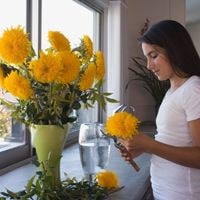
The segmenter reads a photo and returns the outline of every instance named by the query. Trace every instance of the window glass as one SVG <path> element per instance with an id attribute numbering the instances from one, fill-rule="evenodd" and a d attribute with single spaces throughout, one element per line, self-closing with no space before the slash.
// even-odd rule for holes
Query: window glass
<path id="1" fill-rule="evenodd" d="M 48 38 L 47 38 L 49 30 L 62 32 L 70 41 L 72 48 L 80 43 L 80 39 L 85 35 L 87 35 L 93 40 L 94 50 L 99 49 L 99 40 L 100 13 L 89 7 L 84 4 L 84 0 L 80 2 L 72 0 L 62 1 L 64 0 L 16 0 L 18 1 L 11 0 L 1 0 L 0 29 L 0 37 L 5 29 L 21 25 L 26 30 L 31 29 L 30 37 L 31 36 L 34 49 L 37 53 L 39 48 L 45 49 L 49 47 Z M 10 115 L 9 110 L 0 105 L 0 173 L 5 173 L 1 169 L 9 166 L 15 163 L 30 157 L 30 135 L 25 133 L 25 126 L 14 122 Z M 75 111 L 71 114 L 78 116 L 77 124 L 87 121 L 98 121 L 98 107 L 96 104 L 94 109 Z M 7 98 L 14 98 L 10 95 L 6 94 L 0 89 L 0 97 Z M 29 4 L 27 7 L 27 1 Z M 7 170 L 14 168 L 12 167 Z"/>
<path id="2" fill-rule="evenodd" d="M 85 33 L 93 39 L 93 27 L 94 19 L 93 15 L 94 11 L 87 8 L 77 3 L 72 0 L 65 1 L 61 0 L 43 0 L 42 3 L 42 48 L 46 48 L 50 46 L 47 40 L 48 32 L 50 30 L 63 32 L 62 33 L 70 40 L 72 48 L 76 45 L 80 43 L 80 39 Z"/>
<path id="3" fill-rule="evenodd" d="M 8 27 L 21 25 L 26 28 L 26 0 L 19 0 L 15 1 L 11 0 L 2 0 L 0 1 L 1 5 L 1 9 L 0 22 L 1 20 L 0 27 L 0 31 L 2 34 L 2 31 Z"/>
<path id="4" fill-rule="evenodd" d="M 23 127 L 19 123 L 15 123 L 13 119 L 11 117 L 8 108 L 7 110 L 4 106 L 0 105 L 0 152 L 19 146 L 25 143 L 24 136 L 24 131 L 22 131 Z M 0 27 L 0 35 L 2 35 L 4 30 L 8 28 L 15 27 L 20 25 L 21 26 L 26 30 L 26 0 L 19 0 L 15 1 L 11 0 L 5 0 L 3 1 L 1 0 L 1 9 L 0 22 L 1 20 Z M 7 98 L 12 98 L 10 95 L 6 94 L 1 90 L 0 91 L 0 97 Z"/>
<path id="5" fill-rule="evenodd" d="M 93 40 L 94 50 L 99 48 L 99 43 L 98 45 L 99 37 L 98 39 L 99 33 L 99 13 L 92 9 L 76 2 L 72 0 L 65 1 L 61 0 L 42 0 L 42 25 L 41 29 L 42 31 L 41 42 L 41 46 L 43 50 L 49 47 L 48 38 L 48 30 L 55 31 L 59 31 L 65 35 L 69 40 L 72 48 L 79 44 L 81 39 L 83 35 L 87 35 Z M 81 123 L 87 121 L 95 121 L 99 120 L 97 115 L 98 110 L 96 105 L 94 109 L 85 110 L 81 109 L 80 111 L 73 113 L 79 117 L 77 121 Z"/>

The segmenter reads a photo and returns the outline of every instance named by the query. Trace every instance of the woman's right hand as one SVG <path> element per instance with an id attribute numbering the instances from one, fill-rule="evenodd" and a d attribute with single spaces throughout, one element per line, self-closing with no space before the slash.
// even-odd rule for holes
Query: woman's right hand
<path id="1" fill-rule="evenodd" d="M 120 153 L 122 157 L 123 157 L 126 162 L 130 164 L 134 158 L 135 158 L 143 153 L 143 152 L 135 150 L 129 151 L 122 145 L 122 147 L 120 149 Z"/>

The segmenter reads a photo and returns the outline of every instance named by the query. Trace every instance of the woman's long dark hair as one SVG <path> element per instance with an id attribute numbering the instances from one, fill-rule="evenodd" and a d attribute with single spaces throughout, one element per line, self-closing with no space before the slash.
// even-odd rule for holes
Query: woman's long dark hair
<path id="1" fill-rule="evenodd" d="M 184 74 L 189 77 L 193 75 L 197 75 L 200 76 L 200 59 L 198 54 L 195 48 L 191 38 L 189 34 L 185 28 L 179 23 L 175 21 L 171 20 L 164 20 L 157 23 L 152 26 L 138 39 L 141 43 L 145 43 L 153 45 L 156 45 L 166 50 L 166 52 L 174 70 L 180 77 Z"/>

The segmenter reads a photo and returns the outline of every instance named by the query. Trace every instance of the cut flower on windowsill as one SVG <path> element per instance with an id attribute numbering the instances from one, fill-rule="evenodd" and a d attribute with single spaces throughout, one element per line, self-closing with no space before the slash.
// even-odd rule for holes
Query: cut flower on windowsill
<path id="1" fill-rule="evenodd" d="M 102 187 L 103 187 L 109 190 L 111 189 L 115 189 L 119 187 L 119 179 L 117 175 L 114 171 L 106 170 L 104 170 L 99 172 L 96 174 L 96 178 L 99 186 L 100 185 Z"/>
<path id="2" fill-rule="evenodd" d="M 127 112 L 118 112 L 114 114 L 107 119 L 105 129 L 108 134 L 115 137 L 124 139 L 128 139 L 134 137 L 138 132 L 138 130 L 140 122 L 138 118 L 132 114 Z"/>

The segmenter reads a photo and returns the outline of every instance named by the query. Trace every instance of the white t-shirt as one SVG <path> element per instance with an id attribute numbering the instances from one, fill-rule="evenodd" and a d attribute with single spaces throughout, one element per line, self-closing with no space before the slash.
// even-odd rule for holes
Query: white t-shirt
<path id="1" fill-rule="evenodd" d="M 188 127 L 187 122 L 193 120 L 200 118 L 200 77 L 196 76 L 192 76 L 182 85 L 178 88 L 172 93 L 167 92 L 160 107 L 157 117 L 156 121 L 157 127 L 157 134 L 155 138 L 156 140 L 170 145 L 179 146 L 192 146 L 192 139 Z M 155 199 L 162 200 L 200 200 L 200 169 L 191 168 L 182 166 L 161 158 L 157 156 L 153 155 L 151 161 L 151 180 Z M 199 132 L 200 135 L 200 129 Z"/>

